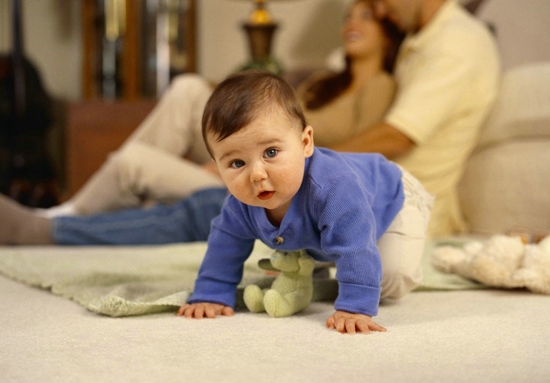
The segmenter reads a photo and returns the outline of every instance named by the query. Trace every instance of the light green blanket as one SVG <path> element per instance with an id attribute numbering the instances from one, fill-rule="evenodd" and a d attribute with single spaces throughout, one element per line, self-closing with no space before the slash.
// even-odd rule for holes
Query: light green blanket
<path id="1" fill-rule="evenodd" d="M 73 300 L 93 312 L 115 317 L 149 314 L 165 311 L 174 311 L 187 300 L 192 290 L 197 273 L 206 248 L 206 243 L 200 243 L 138 247 L 0 247 L 0 273 L 6 276 L 29 285 L 50 290 L 55 294 Z M 424 267 L 424 281 L 418 290 L 482 288 L 479 284 L 464 279 L 455 275 L 442 274 L 433 269 L 429 261 L 429 255 L 434 244 L 427 245 Z M 270 256 L 273 251 L 258 241 L 255 249 L 245 265 L 244 277 L 239 290 L 239 306 L 243 286 L 254 283 L 266 286 L 270 284 L 272 279 L 265 276 L 265 272 L 257 266 L 258 260 Z M 332 281 L 316 281 L 313 301 L 333 299 L 337 292 L 337 285 Z"/>

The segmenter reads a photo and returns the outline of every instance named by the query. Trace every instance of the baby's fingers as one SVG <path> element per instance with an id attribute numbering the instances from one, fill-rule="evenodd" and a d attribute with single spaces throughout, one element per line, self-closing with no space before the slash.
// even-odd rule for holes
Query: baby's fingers
<path id="1" fill-rule="evenodd" d="M 333 316 L 331 316 L 327 319 L 326 323 L 326 327 L 329 329 L 334 329 L 335 327 L 335 320 Z"/>
<path id="2" fill-rule="evenodd" d="M 355 333 L 355 322 L 353 319 L 349 319 L 341 318 L 335 319 L 333 315 L 327 319 L 326 323 L 326 327 L 330 329 L 334 329 L 339 332 L 342 333 L 351 333 L 351 334 Z"/>
<path id="3" fill-rule="evenodd" d="M 233 309 L 232 311 L 231 307 L 221 305 L 217 305 L 213 304 L 215 305 L 209 305 L 205 307 L 204 314 L 207 318 L 214 318 L 219 315 L 231 316 L 233 313 Z"/>
<path id="4" fill-rule="evenodd" d="M 183 316 L 186 318 L 193 318 L 197 319 L 204 318 L 214 318 L 220 314 L 226 316 L 231 316 L 235 313 L 231 307 L 219 304 L 205 303 L 196 303 L 194 304 L 186 304 L 178 309 L 177 316 Z"/>
<path id="5" fill-rule="evenodd" d="M 225 306 L 222 311 L 222 315 L 227 316 L 232 316 L 234 315 L 234 311 L 231 307 L 227 306 Z"/>
<path id="6" fill-rule="evenodd" d="M 387 329 L 379 325 L 375 322 L 372 321 L 358 320 L 356 326 L 357 324 L 357 328 L 360 332 L 368 334 L 372 331 L 385 332 L 387 331 Z"/>
<path id="7" fill-rule="evenodd" d="M 205 309 L 203 305 L 197 305 L 185 304 L 184 306 L 180 307 L 177 313 L 177 316 L 183 316 L 186 318 L 203 318 L 205 314 Z"/>
<path id="8" fill-rule="evenodd" d="M 210 318 L 214 318 L 219 315 L 230 316 L 232 316 L 234 312 L 232 308 L 228 306 L 226 306 L 219 304 L 209 304 L 205 306 L 204 313 L 203 313 L 205 317 Z"/>
<path id="9" fill-rule="evenodd" d="M 200 319 L 204 317 L 205 315 L 205 307 L 202 305 L 193 305 L 186 311 L 185 316 L 187 318 L 191 318 Z"/>
<path id="10" fill-rule="evenodd" d="M 331 316 L 327 321 L 327 327 L 331 329 L 335 329 L 337 331 L 341 333 L 355 333 L 355 321 L 353 320 L 342 318 L 335 319 Z M 330 320 L 330 324 L 329 326 L 329 322 Z"/>
<path id="11" fill-rule="evenodd" d="M 185 312 L 190 306 L 189 304 L 185 304 L 185 305 L 179 307 L 179 308 L 176 315 L 179 316 L 184 316 Z"/>
<path id="12" fill-rule="evenodd" d="M 345 328 L 345 332 L 346 332 L 349 334 L 355 334 L 356 332 L 356 324 L 358 328 L 359 326 L 359 321 L 357 321 L 354 319 L 346 319 L 344 323 Z M 367 333 L 369 332 L 367 326 Z"/>

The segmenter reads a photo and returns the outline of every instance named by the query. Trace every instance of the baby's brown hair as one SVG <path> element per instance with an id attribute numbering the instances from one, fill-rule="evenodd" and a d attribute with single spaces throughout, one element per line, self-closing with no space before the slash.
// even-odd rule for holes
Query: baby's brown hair
<path id="1" fill-rule="evenodd" d="M 208 133 L 214 136 L 216 140 L 220 141 L 239 131 L 255 119 L 258 115 L 278 106 L 290 119 L 295 119 L 300 122 L 302 129 L 306 127 L 307 123 L 297 97 L 292 87 L 281 78 L 271 72 L 260 70 L 249 70 L 231 75 L 218 85 L 209 99 L 204 110 L 202 120 L 202 134 L 208 150 L 213 155 L 206 139 Z"/>

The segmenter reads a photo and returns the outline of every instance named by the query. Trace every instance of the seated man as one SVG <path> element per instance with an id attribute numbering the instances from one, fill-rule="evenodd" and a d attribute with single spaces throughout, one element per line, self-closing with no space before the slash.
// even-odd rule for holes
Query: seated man
<path id="1" fill-rule="evenodd" d="M 336 150 L 361 152 L 368 151 L 382 153 L 410 171 L 436 198 L 429 229 L 430 236 L 435 237 L 463 231 L 465 227 L 457 196 L 457 185 L 463 173 L 465 162 L 476 144 L 481 126 L 497 96 L 500 79 L 500 63 L 496 44 L 488 29 L 453 0 L 427 0 L 417 1 L 412 4 L 409 0 L 371 0 L 376 8 L 377 17 L 388 18 L 403 31 L 408 34 L 400 49 L 397 59 L 395 74 L 398 89 L 396 97 L 383 123 L 343 143 L 331 147 Z"/>

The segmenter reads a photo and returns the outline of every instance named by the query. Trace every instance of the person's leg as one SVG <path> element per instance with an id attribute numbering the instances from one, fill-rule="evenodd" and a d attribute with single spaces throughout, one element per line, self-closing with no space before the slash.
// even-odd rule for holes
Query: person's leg
<path id="1" fill-rule="evenodd" d="M 381 297 L 396 299 L 401 298 L 420 284 L 422 280 L 422 257 L 426 239 L 426 235 L 431 209 L 433 205 L 433 197 L 427 193 L 420 183 L 405 170 L 402 178 L 404 183 L 405 195 L 405 201 L 403 207 L 386 232 L 378 241 L 378 246 L 381 256 L 383 272 Z"/>
<path id="2" fill-rule="evenodd" d="M 135 179 L 128 176 L 139 174 L 142 180 L 158 171 L 164 171 L 163 180 L 175 179 L 171 187 L 177 183 L 186 189 L 174 194 L 172 188 L 168 193 L 169 198 L 181 198 L 202 187 L 218 186 L 222 183 L 213 182 L 213 175 L 192 164 L 205 164 L 210 158 L 202 138 L 201 123 L 203 109 L 212 91 L 210 84 L 198 75 L 187 74 L 176 77 L 155 108 L 124 143 L 121 149 L 110 156 L 108 161 L 97 171 L 75 196 L 65 203 L 59 214 L 73 211 L 77 214 L 90 214 L 114 210 L 130 206 L 136 206 L 140 201 L 140 195 L 131 195 L 132 191 L 138 193 L 149 185 L 137 185 Z M 165 159 L 170 158 L 174 159 L 170 167 L 165 160 L 157 168 L 154 159 L 139 155 L 138 146 L 149 148 L 165 155 Z M 174 166 L 176 159 L 182 162 L 185 155 L 189 159 L 183 168 Z M 126 174 L 121 176 L 117 173 L 121 169 L 127 169 Z M 164 196 L 164 190 L 158 190 L 158 196 Z M 129 161 L 137 161 L 133 166 Z M 52 216 L 59 213 L 52 211 Z M 144 164 L 149 166 L 144 169 Z M 179 182 L 183 178 L 185 182 Z"/>
<path id="3" fill-rule="evenodd" d="M 212 187 L 223 187 L 223 183 L 218 176 L 206 171 L 200 166 L 192 162 L 165 152 L 151 146 L 137 142 L 126 144 L 119 152 L 114 153 L 103 166 L 71 200 L 75 210 L 78 214 L 89 215 L 104 212 L 109 212 L 137 206 L 144 200 L 150 200 L 167 203 L 172 203 L 188 196 L 195 191 Z"/>
<path id="4" fill-rule="evenodd" d="M 195 163 L 202 164 L 210 160 L 210 156 L 203 141 L 201 127 L 202 114 L 205 106 L 212 92 L 212 86 L 201 76 L 194 74 L 186 74 L 175 77 L 170 86 L 154 109 L 124 143 L 140 142 L 158 148 L 167 153 L 180 157 L 185 156 Z"/>
<path id="5" fill-rule="evenodd" d="M 51 234 L 51 223 L 50 219 L 35 214 L 33 210 L 22 205 L 0 194 L 0 215 L 2 222 L 0 225 L 0 245 L 18 245 L 22 244 L 31 245 L 43 245 L 52 244 L 53 240 Z"/>
<path id="6" fill-rule="evenodd" d="M 68 217 L 59 217 L 52 220 L 52 234 L 56 244 L 65 245 L 145 245 L 200 241 L 206 241 L 210 230 L 210 221 L 219 214 L 227 193 L 226 188 L 212 188 L 199 191 L 173 205 L 158 205 L 148 208 L 131 209 L 120 212 L 99 214 L 92 216 Z"/>

